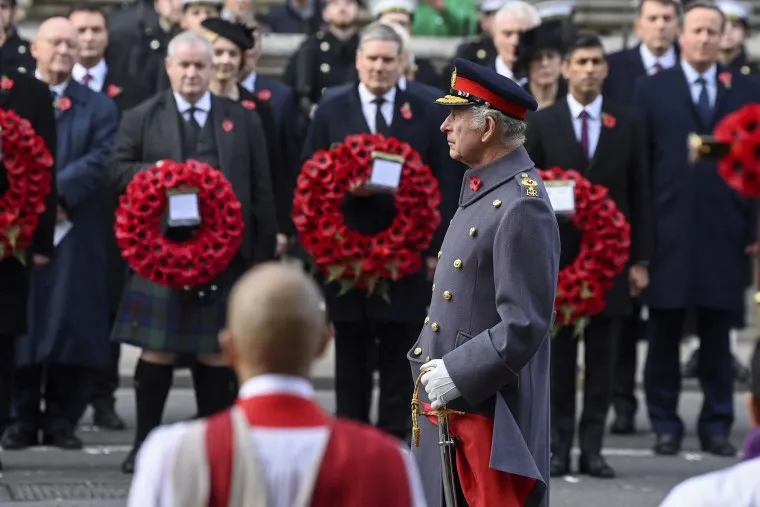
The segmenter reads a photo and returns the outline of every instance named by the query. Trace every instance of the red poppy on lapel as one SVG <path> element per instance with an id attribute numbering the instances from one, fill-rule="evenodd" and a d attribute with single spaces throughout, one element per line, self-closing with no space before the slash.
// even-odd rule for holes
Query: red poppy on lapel
<path id="1" fill-rule="evenodd" d="M 14 85 L 14 81 L 6 76 L 2 76 L 2 78 L 0 78 L 0 87 L 3 91 L 7 91 L 12 89 Z"/>
<path id="2" fill-rule="evenodd" d="M 480 189 L 482 182 L 480 178 L 476 176 L 471 176 L 470 179 L 469 183 L 471 190 L 476 191 Z"/>
<path id="3" fill-rule="evenodd" d="M 603 113 L 602 116 L 602 124 L 607 128 L 614 128 L 616 124 L 616 120 L 617 121 L 615 117 L 607 113 Z"/>
<path id="4" fill-rule="evenodd" d="M 271 99 L 271 91 L 267 89 L 262 89 L 257 92 L 257 96 L 260 100 L 265 101 L 267 101 Z"/>
<path id="5" fill-rule="evenodd" d="M 726 89 L 730 89 L 732 81 L 732 74 L 727 71 L 723 71 L 725 72 L 721 72 L 718 76 L 718 79 Z"/>
<path id="6" fill-rule="evenodd" d="M 256 109 L 256 104 L 254 101 L 250 100 L 243 100 L 242 102 L 241 100 L 241 105 L 247 109 L 252 110 Z"/>
<path id="7" fill-rule="evenodd" d="M 106 91 L 109 97 L 113 98 L 117 96 L 122 92 L 122 88 L 119 87 L 113 84 L 109 84 Z"/>
<path id="8" fill-rule="evenodd" d="M 401 115 L 405 120 L 409 120 L 413 117 L 410 105 L 407 101 L 406 103 L 404 103 L 400 110 Z"/>
<path id="9" fill-rule="evenodd" d="M 61 97 L 56 100 L 55 104 L 55 107 L 61 111 L 66 111 L 70 109 L 72 105 L 71 100 L 67 97 Z"/>
<path id="10" fill-rule="evenodd" d="M 222 129 L 226 132 L 230 132 L 233 130 L 234 126 L 233 122 L 231 120 L 225 119 L 222 123 Z"/>

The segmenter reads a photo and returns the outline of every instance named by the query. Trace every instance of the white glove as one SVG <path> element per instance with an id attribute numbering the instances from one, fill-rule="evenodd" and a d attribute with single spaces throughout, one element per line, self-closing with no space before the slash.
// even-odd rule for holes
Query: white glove
<path id="1" fill-rule="evenodd" d="M 442 359 L 434 359 L 422 365 L 421 370 L 433 368 L 422 376 L 421 381 L 430 400 L 433 409 L 441 408 L 451 401 L 461 397 L 461 393 L 454 383 L 450 376 Z"/>

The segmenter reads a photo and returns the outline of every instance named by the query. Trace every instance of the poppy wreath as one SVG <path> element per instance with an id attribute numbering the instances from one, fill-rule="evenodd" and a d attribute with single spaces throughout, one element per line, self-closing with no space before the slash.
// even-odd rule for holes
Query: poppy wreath
<path id="1" fill-rule="evenodd" d="M 614 277 L 621 273 L 629 260 L 630 252 L 630 225 L 613 200 L 608 197 L 608 189 L 601 185 L 594 184 L 574 170 L 566 170 L 556 167 L 546 170 L 538 170 L 543 181 L 574 181 L 575 211 L 571 219 L 574 225 L 581 231 L 580 250 L 573 262 L 560 270 L 555 307 L 557 314 L 554 333 L 564 326 L 573 325 L 577 333 L 582 331 L 590 318 L 604 310 L 606 292 L 612 286 Z"/>
<path id="2" fill-rule="evenodd" d="M 52 188 L 52 178 L 50 170 L 54 163 L 52 156 L 44 141 L 34 130 L 28 120 L 21 118 L 14 111 L 0 109 L 0 137 L 2 145 L 2 163 L 5 168 L 8 187 L 0 196 L 0 259 L 14 256 L 23 261 L 23 253 L 30 245 L 39 220 L 39 215 L 45 211 L 45 200 Z"/>
<path id="3" fill-rule="evenodd" d="M 441 198 L 438 182 L 428 166 L 423 163 L 419 153 L 406 143 L 377 134 L 360 134 L 346 137 L 343 143 L 329 150 L 319 150 L 304 164 L 298 177 L 293 204 L 293 219 L 302 245 L 313 258 L 315 267 L 329 282 L 340 283 L 340 296 L 353 288 L 377 294 L 387 300 L 387 282 L 415 273 L 422 267 L 422 253 L 430 244 L 441 219 L 438 208 Z M 396 215 L 388 228 L 373 236 L 363 234 L 346 226 L 341 206 L 346 194 L 366 183 L 372 174 L 373 152 L 389 153 L 403 158 L 401 178 L 395 194 Z"/>
<path id="4" fill-rule="evenodd" d="M 152 167 L 138 173 L 130 182 L 120 199 L 115 218 L 115 236 L 123 257 L 134 272 L 156 284 L 176 288 L 192 287 L 210 282 L 226 268 L 234 258 L 242 240 L 244 223 L 241 204 L 237 198 L 230 183 L 221 172 L 206 164 L 193 160 L 182 163 L 169 160 L 162 160 Z M 196 190 L 201 221 L 190 240 L 181 242 L 172 241 L 162 233 L 161 222 L 168 208 L 168 192 L 186 190 Z"/>
<path id="5" fill-rule="evenodd" d="M 718 173 L 730 187 L 746 197 L 755 198 L 760 196 L 760 104 L 749 104 L 725 117 L 716 127 L 714 133 L 715 140 L 729 146 L 728 153 L 718 160 Z"/>

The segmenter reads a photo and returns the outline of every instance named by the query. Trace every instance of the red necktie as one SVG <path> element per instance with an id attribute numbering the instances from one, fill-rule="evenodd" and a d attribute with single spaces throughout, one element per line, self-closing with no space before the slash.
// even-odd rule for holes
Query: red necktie
<path id="1" fill-rule="evenodd" d="M 579 117 L 581 121 L 581 130 L 580 141 L 582 150 L 587 162 L 590 158 L 589 153 L 589 142 L 588 123 L 589 115 L 585 109 L 580 112 Z"/>
<path id="2" fill-rule="evenodd" d="M 94 78 L 88 73 L 83 77 L 83 81 L 82 81 L 85 86 L 89 86 L 89 84 L 92 80 Z"/>

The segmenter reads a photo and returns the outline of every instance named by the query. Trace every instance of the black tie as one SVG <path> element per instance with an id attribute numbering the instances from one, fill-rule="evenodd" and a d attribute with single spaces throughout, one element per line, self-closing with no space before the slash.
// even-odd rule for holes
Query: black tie
<path id="1" fill-rule="evenodd" d="M 186 139 L 187 145 L 188 147 L 192 147 L 194 148 L 197 143 L 200 133 L 201 127 L 196 118 L 195 115 L 196 112 L 200 111 L 200 109 L 194 106 L 192 106 L 186 110 L 188 116 L 186 120 L 187 126 L 188 139 Z"/>
<path id="2" fill-rule="evenodd" d="M 390 135 L 390 129 L 381 111 L 382 106 L 385 102 L 385 99 L 382 97 L 378 97 L 372 102 L 376 104 L 376 113 L 375 117 L 376 133 L 381 134 L 387 137 Z"/>
<path id="3" fill-rule="evenodd" d="M 707 90 L 707 85 L 706 81 L 702 76 L 695 81 L 697 85 L 701 86 L 701 89 L 698 98 L 697 106 L 699 114 L 705 126 L 709 125 L 711 122 L 713 113 L 712 108 Z"/>

